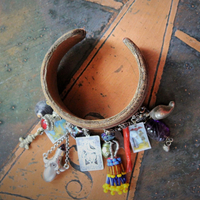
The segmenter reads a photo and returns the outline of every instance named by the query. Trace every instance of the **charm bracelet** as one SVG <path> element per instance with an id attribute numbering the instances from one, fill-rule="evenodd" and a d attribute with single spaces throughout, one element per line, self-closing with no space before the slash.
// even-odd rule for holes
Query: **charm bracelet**
<path id="1" fill-rule="evenodd" d="M 138 47 L 128 38 L 124 38 L 123 42 L 130 51 L 136 60 L 139 72 L 139 81 L 136 91 L 128 105 L 123 110 L 117 114 L 108 118 L 95 120 L 88 120 L 80 118 L 71 113 L 59 96 L 58 89 L 55 84 L 57 81 L 57 70 L 60 62 L 64 55 L 74 46 L 85 38 L 87 32 L 83 29 L 75 29 L 61 36 L 52 46 L 47 53 L 43 61 L 41 69 L 41 81 L 43 92 L 48 103 L 49 111 L 45 113 L 44 109 L 42 109 L 36 114 L 41 117 L 41 122 L 42 128 L 39 128 L 36 134 L 30 135 L 25 139 L 20 138 L 20 146 L 28 149 L 31 142 L 39 135 L 49 130 L 53 130 L 56 121 L 65 120 L 65 125 L 66 131 L 63 137 L 61 137 L 47 153 L 42 156 L 45 164 L 44 177 L 45 181 L 49 182 L 53 180 L 57 174 L 69 168 L 68 162 L 69 140 L 69 135 L 76 138 L 80 134 L 87 136 L 86 138 L 94 138 L 89 136 L 89 130 L 104 130 L 102 138 L 105 142 L 107 150 L 106 157 L 108 158 L 107 162 L 108 172 L 106 180 L 106 186 L 104 183 L 104 192 L 110 191 L 113 196 L 116 192 L 120 194 L 127 191 L 128 186 L 125 174 L 132 170 L 130 151 L 130 130 L 127 129 L 132 125 L 135 125 L 141 122 L 144 123 L 148 136 L 159 141 L 166 141 L 165 146 L 167 146 L 166 151 L 168 151 L 172 141 L 169 137 L 169 132 L 166 126 L 162 122 L 158 121 L 164 118 L 170 114 L 174 107 L 174 102 L 170 102 L 169 106 L 158 106 L 149 112 L 146 108 L 141 107 L 145 98 L 147 91 L 148 79 L 146 67 L 144 59 Z M 88 142 L 84 142 L 86 154 L 83 161 L 90 165 L 92 170 L 97 161 L 99 151 L 96 147 L 96 139 L 93 139 L 90 144 L 95 144 L 88 146 Z M 123 131 L 124 142 L 127 164 L 127 169 L 125 170 L 121 162 L 121 158 L 117 157 L 118 144 L 115 138 L 115 132 L 119 131 Z M 139 146 L 140 141 L 134 138 L 134 143 L 135 147 Z M 48 157 L 54 150 L 55 152 L 53 157 L 49 159 Z M 112 148 L 115 143 L 116 149 L 114 155 Z M 65 156 L 64 164 L 62 164 L 62 158 Z M 89 159 L 88 158 L 89 155 L 94 156 Z M 164 133 L 160 129 L 165 129 Z M 65 140 L 65 144 L 61 143 Z M 91 154 L 91 149 L 94 153 Z"/>

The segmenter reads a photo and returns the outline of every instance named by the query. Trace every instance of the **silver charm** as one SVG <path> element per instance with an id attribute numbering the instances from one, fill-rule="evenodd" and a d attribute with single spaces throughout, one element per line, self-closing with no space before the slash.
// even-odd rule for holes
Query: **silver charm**
<path id="1" fill-rule="evenodd" d="M 65 171 L 63 168 L 62 164 L 61 161 L 62 163 L 62 158 L 65 154 L 65 150 L 62 149 L 62 147 L 59 147 L 56 151 L 55 156 L 54 154 L 53 158 L 49 159 L 44 158 L 43 160 L 45 164 L 45 169 L 43 175 L 44 179 L 46 182 L 50 182 L 55 178 L 56 174 L 60 174 L 58 173 Z"/>
<path id="2" fill-rule="evenodd" d="M 163 148 L 167 153 L 168 151 L 169 153 L 170 147 L 165 144 L 164 143 Z"/>
<path id="3" fill-rule="evenodd" d="M 170 150 L 171 143 L 173 142 L 173 138 L 167 138 L 164 145 L 163 144 L 163 149 L 167 152 L 171 151 Z"/>
<path id="4" fill-rule="evenodd" d="M 160 120 L 166 118 L 173 110 L 175 106 L 175 102 L 174 101 L 170 101 L 168 106 L 164 105 L 161 105 L 157 106 L 153 109 L 151 111 L 149 114 L 150 117 L 155 120 Z"/>
<path id="5" fill-rule="evenodd" d="M 50 131 L 52 131 L 54 129 L 54 125 L 56 121 L 58 121 L 62 119 L 57 113 L 53 111 L 53 114 L 52 115 L 48 114 L 46 114 L 46 115 L 42 117 L 41 121 L 41 125 L 43 129 Z M 46 127 L 43 126 L 45 125 Z"/>
<path id="6" fill-rule="evenodd" d="M 63 172 L 69 168 L 68 161 L 69 146 L 68 135 L 65 136 L 65 137 L 61 139 L 56 143 L 54 145 L 48 152 L 43 154 L 43 159 L 45 168 L 44 170 L 43 177 L 46 182 L 51 182 L 56 176 L 56 174 L 60 174 L 60 172 Z M 65 139 L 66 140 L 66 144 L 65 145 L 63 144 L 58 148 L 57 149 L 54 156 L 50 159 L 48 159 L 48 155 Z M 62 161 L 64 156 L 65 156 L 65 162 L 63 165 Z"/>
<path id="7" fill-rule="evenodd" d="M 110 145 L 110 155 L 111 153 L 110 157 L 111 159 L 116 158 L 118 150 L 119 150 L 119 143 L 115 140 L 111 140 L 113 141 L 109 141 Z M 116 145 L 114 153 L 113 152 L 112 146 L 113 144 L 117 144 Z"/>
<path id="8" fill-rule="evenodd" d="M 76 142 L 79 160 L 80 168 L 81 171 L 88 171 L 101 170 L 104 168 L 103 163 L 101 148 L 100 144 L 100 140 L 99 136 L 89 136 L 89 135 L 85 137 L 78 137 L 76 138 Z M 84 133 L 85 135 L 87 134 L 85 133 Z"/>

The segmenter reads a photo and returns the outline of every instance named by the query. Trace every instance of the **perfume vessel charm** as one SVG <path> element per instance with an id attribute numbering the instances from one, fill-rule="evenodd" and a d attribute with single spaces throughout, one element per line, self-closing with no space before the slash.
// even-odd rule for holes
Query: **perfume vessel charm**
<path id="1" fill-rule="evenodd" d="M 43 160 L 45 164 L 45 169 L 43 175 L 44 180 L 47 182 L 51 182 L 56 176 L 56 174 L 60 174 L 60 172 L 62 172 L 66 170 L 63 166 L 62 164 L 63 156 L 64 158 L 66 151 L 65 146 L 63 143 L 56 151 L 55 155 L 50 159 L 48 159 L 44 157 Z"/>

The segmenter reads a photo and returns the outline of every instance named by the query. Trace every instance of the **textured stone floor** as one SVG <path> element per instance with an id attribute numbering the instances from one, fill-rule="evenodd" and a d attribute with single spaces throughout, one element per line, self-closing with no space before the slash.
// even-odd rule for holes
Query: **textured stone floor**
<path id="1" fill-rule="evenodd" d="M 60 79 L 60 93 L 70 78 L 81 65 L 105 32 L 112 24 L 128 0 L 107 1 L 83 0 L 67 0 L 63 1 L 55 0 L 32 1 L 20 0 L 19 1 L 9 0 L 0 2 L 0 120 L 0 165 L 2 167 L 8 163 L 9 157 L 12 158 L 12 152 L 18 143 L 18 137 L 27 135 L 34 127 L 37 124 L 38 120 L 34 114 L 34 106 L 39 100 L 44 99 L 40 83 L 40 69 L 42 61 L 47 51 L 54 41 L 67 31 L 76 28 L 84 27 L 87 31 L 87 41 L 73 50 L 82 52 L 75 59 L 69 55 L 68 59 L 70 71 L 65 80 Z M 161 104 L 168 104 L 171 99 L 175 101 L 176 105 L 175 109 L 171 116 L 163 121 L 170 127 L 171 135 L 174 139 L 171 149 L 169 153 L 164 152 L 162 148 L 163 144 L 151 140 L 152 150 L 145 151 L 136 188 L 134 199 L 138 200 L 141 199 L 174 199 L 187 200 L 200 198 L 200 177 L 199 173 L 200 161 L 199 153 L 200 149 L 200 123 L 198 118 L 200 114 L 199 103 L 200 96 L 199 91 L 200 61 L 200 37 L 199 33 L 200 29 L 200 2 L 192 0 L 172 0 L 168 14 L 166 17 L 167 22 L 166 27 L 173 26 L 171 38 L 166 31 L 163 38 L 163 44 L 161 47 L 157 66 L 161 65 L 165 48 L 165 39 L 169 37 L 169 48 L 167 53 L 166 62 L 163 63 L 164 69 L 162 74 L 158 91 L 155 89 L 158 85 L 159 80 L 154 79 L 155 87 L 153 85 L 151 94 L 156 96 L 156 105 Z M 142 0 L 141 4 L 154 6 L 160 0 Z M 174 9 L 176 10 L 174 23 L 170 21 Z M 150 54 L 143 49 L 144 55 L 150 60 Z M 177 11 L 173 6 L 177 2 Z M 151 106 L 150 97 L 147 105 Z M 147 17 L 147 23 L 152 23 L 150 22 Z M 145 43 L 151 42 L 146 39 Z M 133 11 L 137 14 L 139 10 Z M 156 95 L 152 92 L 157 91 Z M 135 3 L 140 2 L 136 0 Z"/>

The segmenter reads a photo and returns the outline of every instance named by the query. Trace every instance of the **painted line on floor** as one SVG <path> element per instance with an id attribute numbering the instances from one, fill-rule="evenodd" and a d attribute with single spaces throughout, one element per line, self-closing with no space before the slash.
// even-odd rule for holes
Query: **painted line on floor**
<path id="1" fill-rule="evenodd" d="M 121 8 L 123 5 L 121 2 L 118 2 L 114 0 L 85 0 L 87 1 L 99 4 L 103 6 L 109 7 L 117 10 Z"/>
<path id="2" fill-rule="evenodd" d="M 199 52 L 200 52 L 200 42 L 194 38 L 183 32 L 179 30 L 178 29 L 175 33 L 175 37 L 176 37 L 191 47 Z"/>
<path id="3" fill-rule="evenodd" d="M 167 26 L 165 32 L 165 36 L 163 39 L 163 44 L 159 60 L 157 64 L 157 69 L 155 77 L 154 82 L 151 93 L 151 97 L 148 102 L 149 107 L 153 107 L 156 101 L 157 96 L 156 95 L 158 91 L 160 84 L 164 68 L 168 52 L 171 39 L 173 30 L 175 17 L 176 15 L 179 2 L 179 0 L 174 0 L 171 5 L 171 10 L 169 14 L 168 19 Z"/>

